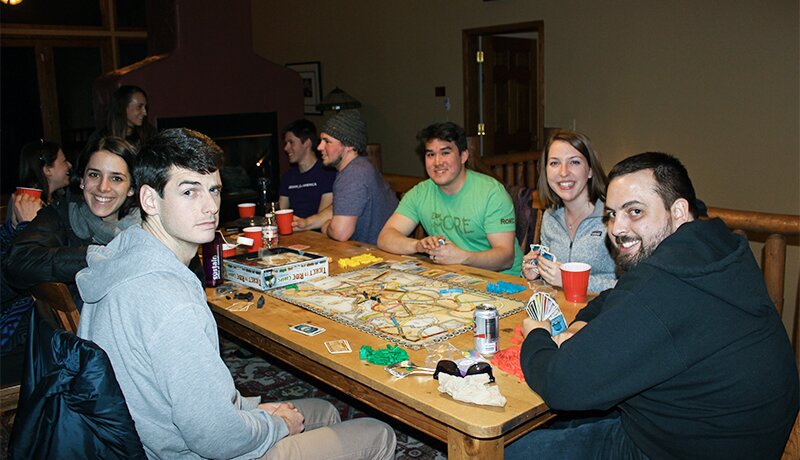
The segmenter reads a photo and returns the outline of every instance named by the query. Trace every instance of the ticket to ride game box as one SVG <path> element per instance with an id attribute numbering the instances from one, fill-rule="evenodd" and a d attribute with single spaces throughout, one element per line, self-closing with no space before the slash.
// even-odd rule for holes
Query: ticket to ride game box
<path id="1" fill-rule="evenodd" d="M 322 277 L 328 276 L 328 257 L 288 248 L 279 247 L 268 250 L 262 250 L 257 253 L 251 253 L 234 256 L 223 260 L 224 277 L 227 280 L 242 284 L 255 289 L 266 290 Z"/>

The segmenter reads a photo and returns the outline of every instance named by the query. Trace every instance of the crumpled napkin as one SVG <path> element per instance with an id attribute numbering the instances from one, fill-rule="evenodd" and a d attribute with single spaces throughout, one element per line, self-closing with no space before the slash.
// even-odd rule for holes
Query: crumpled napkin
<path id="1" fill-rule="evenodd" d="M 439 381 L 439 391 L 448 394 L 457 400 L 482 405 L 486 405 L 502 407 L 506 404 L 506 398 L 501 394 L 498 385 L 488 386 L 489 378 L 488 374 L 478 374 L 461 377 L 454 376 L 447 374 L 439 373 L 438 377 Z"/>

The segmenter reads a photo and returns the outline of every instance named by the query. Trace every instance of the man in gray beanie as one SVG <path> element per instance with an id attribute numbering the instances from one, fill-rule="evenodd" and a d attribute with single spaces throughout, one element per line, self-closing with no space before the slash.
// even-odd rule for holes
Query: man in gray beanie
<path id="1" fill-rule="evenodd" d="M 294 231 L 319 229 L 333 239 L 340 241 L 353 240 L 376 245 L 378 234 L 399 203 L 396 196 L 381 174 L 367 158 L 358 155 L 366 149 L 367 134 L 366 125 L 357 110 L 346 110 L 340 112 L 326 122 L 320 132 L 320 142 L 317 148 L 321 153 L 323 164 L 337 169 L 338 173 L 333 185 L 333 205 L 305 219 L 295 217 L 293 223 Z"/>

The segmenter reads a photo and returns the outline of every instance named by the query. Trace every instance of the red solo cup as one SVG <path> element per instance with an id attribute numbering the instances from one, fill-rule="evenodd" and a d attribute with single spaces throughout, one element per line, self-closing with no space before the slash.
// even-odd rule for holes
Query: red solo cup
<path id="1" fill-rule="evenodd" d="M 236 246 L 234 245 L 225 243 L 222 247 L 222 252 L 223 258 L 229 258 L 235 256 L 236 252 Z"/>
<path id="2" fill-rule="evenodd" d="M 563 287 L 566 300 L 572 302 L 586 302 L 586 297 L 591 266 L 589 264 L 577 262 L 571 262 L 560 265 Z"/>
<path id="3" fill-rule="evenodd" d="M 262 227 L 247 227 L 243 229 L 244 237 L 251 239 L 253 243 L 249 250 L 250 252 L 254 252 L 262 247 Z"/>
<path id="4" fill-rule="evenodd" d="M 28 195 L 36 199 L 41 199 L 42 191 L 41 189 L 32 188 L 26 187 L 16 187 L 16 194 L 21 194 Z"/>
<path id="5" fill-rule="evenodd" d="M 284 209 L 276 211 L 276 217 L 278 229 L 280 235 L 290 235 L 293 231 L 292 227 L 293 213 L 293 209 Z"/>
<path id="6" fill-rule="evenodd" d="M 238 210 L 240 218 L 251 218 L 255 216 L 256 207 L 256 203 L 242 203 L 238 205 Z"/>

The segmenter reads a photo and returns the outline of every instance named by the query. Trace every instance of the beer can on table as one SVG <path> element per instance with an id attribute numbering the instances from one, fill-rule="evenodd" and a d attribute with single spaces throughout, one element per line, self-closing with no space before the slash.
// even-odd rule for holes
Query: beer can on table
<path id="1" fill-rule="evenodd" d="M 481 304 L 475 308 L 474 347 L 476 352 L 486 357 L 491 357 L 498 351 L 499 343 L 499 316 L 496 307 L 489 304 Z"/>

